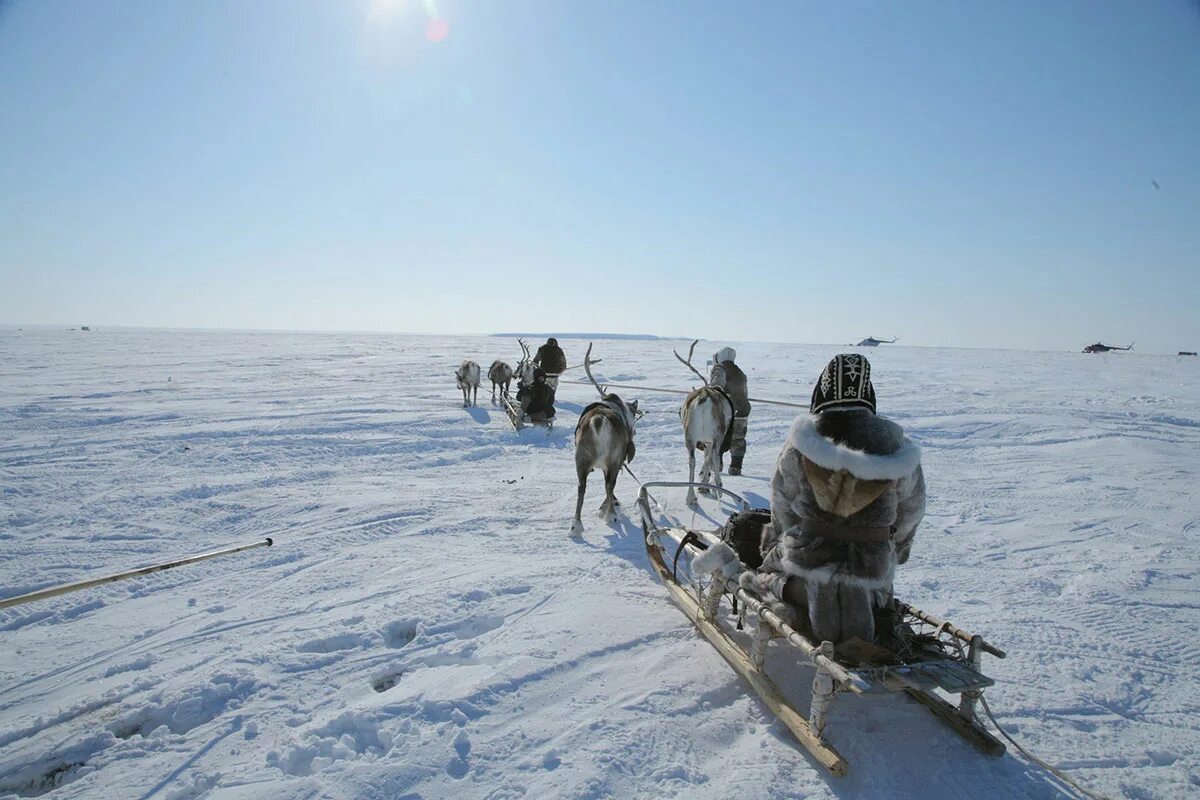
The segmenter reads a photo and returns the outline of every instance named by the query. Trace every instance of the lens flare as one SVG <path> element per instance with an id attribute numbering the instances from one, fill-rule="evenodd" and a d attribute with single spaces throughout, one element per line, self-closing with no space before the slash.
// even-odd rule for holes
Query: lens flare
<path id="1" fill-rule="evenodd" d="M 449 24 L 443 19 L 435 19 L 430 20 L 427 24 L 425 30 L 425 38 L 429 41 L 435 43 L 443 41 L 449 35 Z"/>

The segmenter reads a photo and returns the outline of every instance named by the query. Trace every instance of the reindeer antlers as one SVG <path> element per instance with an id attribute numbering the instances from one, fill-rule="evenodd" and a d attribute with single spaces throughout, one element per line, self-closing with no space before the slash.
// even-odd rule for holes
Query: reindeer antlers
<path id="1" fill-rule="evenodd" d="M 592 351 L 592 343 L 589 343 L 583 365 L 588 378 L 599 393 L 602 399 L 604 398 L 606 393 L 599 383 L 595 379 L 591 371 L 590 366 L 595 363 L 599 363 L 599 361 L 593 361 L 589 358 Z"/>
<path id="2" fill-rule="evenodd" d="M 706 385 L 708 385 L 708 379 L 698 371 L 694 367 L 691 362 L 694 351 L 699 339 L 693 341 L 689 350 L 689 354 L 686 360 L 681 357 L 678 352 L 673 349 L 673 353 L 678 360 L 686 366 Z"/>

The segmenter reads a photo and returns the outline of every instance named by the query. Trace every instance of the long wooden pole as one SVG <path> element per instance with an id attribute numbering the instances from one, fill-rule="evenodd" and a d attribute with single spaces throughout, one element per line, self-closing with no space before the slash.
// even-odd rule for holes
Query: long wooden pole
<path id="1" fill-rule="evenodd" d="M 128 578 L 150 574 L 214 558 L 260 547 L 269 547 L 273 545 L 273 539 L 269 537 L 262 540 L 247 544 L 222 549 L 187 557 L 173 561 L 144 567 L 124 572 L 49 588 L 0 600 L 0 609 L 7 608 L 123 580 Z"/>
<path id="2" fill-rule="evenodd" d="M 967 632 L 950 623 L 911 605 L 902 601 L 895 600 L 895 605 L 899 611 L 908 613 L 928 624 L 940 629 L 944 629 L 948 633 L 964 642 L 969 643 L 975 638 L 973 634 Z M 1001 659 L 1006 658 L 1006 652 L 979 638 L 983 650 Z"/>
<path id="3" fill-rule="evenodd" d="M 685 395 L 690 394 L 690 390 L 681 390 L 640 385 L 632 385 L 609 383 L 604 383 L 605 388 L 617 388 Z M 807 403 L 797 403 L 768 399 L 749 397 L 748 400 L 753 403 L 768 404 L 803 409 L 808 409 L 811 405 Z M 560 383 L 589 386 L 588 382 L 560 379 Z"/>

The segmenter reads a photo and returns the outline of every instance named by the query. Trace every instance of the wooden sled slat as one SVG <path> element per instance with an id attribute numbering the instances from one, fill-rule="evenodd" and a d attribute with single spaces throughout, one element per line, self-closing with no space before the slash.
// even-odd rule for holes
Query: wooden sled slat
<path id="1" fill-rule="evenodd" d="M 904 690 L 908 695 L 916 700 L 935 716 L 977 749 L 986 755 L 998 757 L 1006 753 L 1006 745 L 976 723 L 961 716 L 957 708 L 938 696 L 912 688 Z"/>
<path id="2" fill-rule="evenodd" d="M 745 652 L 723 629 L 705 619 L 696 600 L 674 581 L 654 546 L 647 542 L 647 550 L 651 561 L 672 598 L 692 622 L 742 678 L 746 680 L 760 698 L 819 764 L 835 776 L 845 776 L 848 771 L 848 763 L 833 747 L 813 733 L 809 722 L 781 693 L 770 678 L 755 668 Z"/>
<path id="3" fill-rule="evenodd" d="M 553 419 L 542 421 L 525 420 L 519 406 L 514 403 L 509 397 L 502 397 L 501 401 L 507 417 L 514 430 L 519 432 L 524 429 L 527 425 L 542 428 L 548 431 L 553 429 Z"/>

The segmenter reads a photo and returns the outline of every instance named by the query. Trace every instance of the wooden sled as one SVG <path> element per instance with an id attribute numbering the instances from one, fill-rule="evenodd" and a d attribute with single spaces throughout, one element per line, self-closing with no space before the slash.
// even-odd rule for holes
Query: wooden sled
<path id="1" fill-rule="evenodd" d="M 514 430 L 519 432 L 527 426 L 533 426 L 546 429 L 548 433 L 553 427 L 553 419 L 541 421 L 535 421 L 522 414 L 521 407 L 510 397 L 506 395 L 501 395 L 501 402 L 507 417 Z"/>
<path id="2" fill-rule="evenodd" d="M 845 646 L 839 654 L 831 642 L 814 642 L 793 628 L 769 607 L 769 598 L 760 597 L 739 585 L 740 574 L 728 577 L 717 571 L 708 576 L 690 575 L 693 582 L 706 577 L 709 584 L 702 589 L 680 583 L 671 564 L 683 569 L 708 546 L 720 541 L 719 531 L 699 531 L 656 525 L 647 490 L 660 487 L 708 489 L 714 496 L 726 496 L 748 511 L 749 504 L 734 492 L 712 485 L 683 482 L 651 482 L 642 485 L 637 501 L 649 559 L 674 601 L 819 764 L 836 776 L 846 775 L 850 765 L 824 737 L 831 702 L 838 691 L 861 695 L 902 691 L 920 703 L 956 733 L 986 755 L 1000 756 L 1006 747 L 976 719 L 976 706 L 984 688 L 995 683 L 978 671 L 984 651 L 1003 659 L 1005 653 L 987 642 L 904 602 L 893 601 L 903 628 L 913 632 L 903 655 L 866 642 L 859 648 Z M 763 670 L 767 646 L 778 638 L 815 667 L 811 706 L 807 715 L 798 711 Z M 744 619 L 754 621 L 749 648 L 742 645 L 748 635 L 736 635 L 720 604 L 727 595 L 742 606 Z M 936 688 L 961 698 L 956 706 L 935 693 Z"/>

